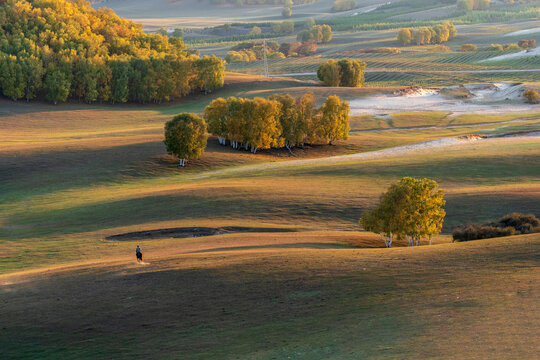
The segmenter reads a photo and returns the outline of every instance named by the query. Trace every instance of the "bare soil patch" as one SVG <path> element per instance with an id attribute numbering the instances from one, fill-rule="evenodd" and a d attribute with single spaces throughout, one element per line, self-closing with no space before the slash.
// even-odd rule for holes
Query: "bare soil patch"
<path id="1" fill-rule="evenodd" d="M 220 235 L 234 233 L 250 233 L 273 232 L 279 233 L 286 232 L 296 232 L 296 229 L 278 228 L 246 227 L 231 226 L 219 228 L 201 227 L 186 227 L 170 228 L 133 232 L 114 235 L 105 238 L 106 240 L 115 241 L 147 240 L 152 239 L 175 238 L 186 238 L 210 236 Z"/>

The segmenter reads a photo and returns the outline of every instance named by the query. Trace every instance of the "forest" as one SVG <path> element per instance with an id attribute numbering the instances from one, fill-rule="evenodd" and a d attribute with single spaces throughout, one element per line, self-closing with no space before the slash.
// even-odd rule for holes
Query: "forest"
<path id="1" fill-rule="evenodd" d="M 144 33 L 142 26 L 117 16 L 113 11 L 106 8 L 95 10 L 84 0 L 69 1 L 61 0 L 9 0 L 0 5 L 0 90 L 3 95 L 12 99 L 45 99 L 56 103 L 75 98 L 90 103 L 95 101 L 155 103 L 176 99 L 197 90 L 208 92 L 223 86 L 224 78 L 224 66 L 221 59 L 213 56 L 200 58 L 187 52 L 181 38 Z"/>

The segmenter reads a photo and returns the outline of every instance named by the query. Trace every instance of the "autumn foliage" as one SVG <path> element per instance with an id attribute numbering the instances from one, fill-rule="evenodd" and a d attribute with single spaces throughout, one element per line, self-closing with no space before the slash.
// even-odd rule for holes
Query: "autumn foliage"
<path id="1" fill-rule="evenodd" d="M 43 0 L 9 0 L 0 6 L 0 92 L 13 100 L 43 98 L 56 103 L 72 98 L 90 102 L 97 101 L 122 102 L 131 101 L 144 103 L 165 101 L 183 96 L 195 90 L 209 91 L 222 86 L 224 68 L 221 60 L 215 57 L 200 58 L 185 51 L 182 39 L 144 33 L 142 26 L 121 18 L 108 9 L 94 10 L 87 1 Z"/>

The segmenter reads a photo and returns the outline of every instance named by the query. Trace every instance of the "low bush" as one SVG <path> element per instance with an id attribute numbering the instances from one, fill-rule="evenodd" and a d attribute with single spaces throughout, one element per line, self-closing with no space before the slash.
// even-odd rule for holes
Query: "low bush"
<path id="1" fill-rule="evenodd" d="M 472 224 L 455 229 L 453 233 L 453 241 L 458 242 L 508 236 L 518 234 L 524 234 L 540 232 L 540 222 L 533 213 L 528 215 L 517 213 L 513 213 L 505 216 L 498 221 L 482 224 Z"/>
<path id="2" fill-rule="evenodd" d="M 463 44 L 459 49 L 459 51 L 464 52 L 470 52 L 477 51 L 477 46 L 473 44 Z"/>
<path id="3" fill-rule="evenodd" d="M 523 96 L 527 101 L 528 103 L 535 104 L 539 103 L 540 99 L 540 95 L 538 91 L 530 89 L 528 89 L 523 92 Z"/>
<path id="4" fill-rule="evenodd" d="M 518 41 L 518 45 L 520 48 L 527 49 L 531 49 L 536 47 L 536 40 L 534 39 L 530 39 L 532 40 L 522 40 Z"/>

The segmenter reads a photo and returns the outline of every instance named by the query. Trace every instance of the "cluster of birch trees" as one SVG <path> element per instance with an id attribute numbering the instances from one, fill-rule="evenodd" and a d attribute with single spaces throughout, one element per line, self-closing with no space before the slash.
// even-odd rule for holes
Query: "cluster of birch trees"
<path id="1" fill-rule="evenodd" d="M 230 97 L 228 99 L 220 98 L 214 100 L 205 108 L 204 115 L 208 125 L 208 131 L 217 137 L 221 145 L 229 143 L 232 148 L 249 150 L 254 153 L 261 149 L 288 147 L 289 151 L 293 147 L 302 146 L 307 143 L 312 144 L 319 143 L 330 144 L 334 141 L 348 138 L 349 128 L 349 104 L 336 96 L 329 96 L 321 107 L 316 108 L 316 99 L 312 93 L 308 93 L 297 99 L 288 94 L 279 94 L 273 95 L 268 99 L 257 97 L 253 99 Z"/>
<path id="2" fill-rule="evenodd" d="M 404 45 L 411 44 L 421 45 L 428 44 L 440 44 L 448 41 L 457 36 L 457 31 L 454 25 L 449 22 L 444 22 L 444 23 L 436 25 L 432 27 L 406 28 L 400 29 L 397 36 L 397 40 Z"/>
<path id="3" fill-rule="evenodd" d="M 116 16 L 110 9 L 94 10 L 87 1 L 45 0 L 8 0 L 0 3 L 0 93 L 14 100 L 41 98 L 57 103 L 71 98 L 91 102 L 97 101 L 120 102 L 130 101 L 144 103 L 166 101 L 183 96 L 195 90 L 209 91 L 224 86 L 224 66 L 222 60 L 214 56 L 200 58 L 187 52 L 181 38 L 144 33 L 142 26 Z"/>
<path id="4" fill-rule="evenodd" d="M 428 239 L 431 246 L 433 236 L 439 234 L 442 229 L 444 218 L 446 214 L 443 207 L 445 203 L 443 190 L 439 188 L 436 181 L 428 179 L 416 179 L 409 177 L 404 177 L 398 183 L 391 185 L 389 189 L 381 195 L 379 204 L 372 209 L 363 213 L 360 223 L 365 230 L 381 234 L 386 247 L 391 247 L 394 240 L 402 240 L 407 239 L 409 246 L 419 246 L 421 238 Z"/>

